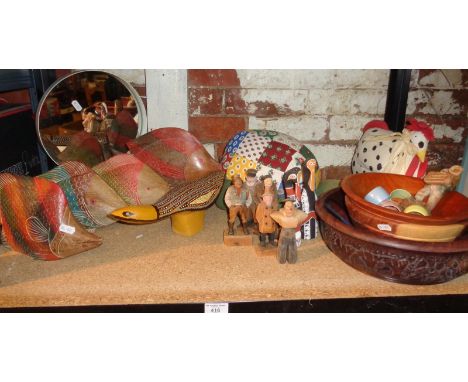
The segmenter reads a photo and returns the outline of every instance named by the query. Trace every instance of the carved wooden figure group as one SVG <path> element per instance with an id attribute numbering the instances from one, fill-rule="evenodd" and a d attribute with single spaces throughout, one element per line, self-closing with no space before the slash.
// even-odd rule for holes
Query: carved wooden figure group
<path id="1" fill-rule="evenodd" d="M 254 225 L 258 232 L 260 244 L 262 248 L 279 246 L 277 252 L 277 258 L 280 264 L 297 262 L 297 248 L 298 244 L 296 236 L 299 232 L 299 241 L 301 233 L 300 227 L 308 218 L 309 214 L 295 207 L 295 202 L 292 198 L 286 200 L 283 208 L 279 209 L 279 199 L 276 185 L 270 175 L 265 175 L 260 180 L 256 180 L 256 173 L 255 169 L 249 169 L 246 174 L 246 182 L 244 183 L 239 175 L 233 175 L 232 184 L 227 190 L 225 196 L 225 202 L 228 209 L 228 235 L 235 235 L 234 225 L 237 217 L 239 218 L 244 236 L 250 234 L 246 224 Z M 298 188 L 300 199 L 302 188 Z M 277 239 L 280 230 L 279 241 Z M 309 179 L 312 183 L 314 180 Z"/>

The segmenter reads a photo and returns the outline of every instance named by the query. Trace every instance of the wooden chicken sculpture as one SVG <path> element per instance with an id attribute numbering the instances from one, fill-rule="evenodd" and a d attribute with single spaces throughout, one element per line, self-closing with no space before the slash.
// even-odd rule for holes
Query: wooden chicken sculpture
<path id="1" fill-rule="evenodd" d="M 428 161 L 425 157 L 429 141 L 434 140 L 434 134 L 432 128 L 425 123 L 412 119 L 408 119 L 405 127 L 401 133 L 390 131 L 386 122 L 377 120 L 371 121 L 365 125 L 362 136 L 358 143 L 357 147 L 352 160 L 352 173 L 378 172 L 399 174 L 421 178 L 424 176 L 428 165 Z"/>

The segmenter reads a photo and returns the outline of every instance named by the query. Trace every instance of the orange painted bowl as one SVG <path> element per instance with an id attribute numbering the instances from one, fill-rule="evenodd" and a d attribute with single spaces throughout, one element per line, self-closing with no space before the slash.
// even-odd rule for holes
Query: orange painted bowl
<path id="1" fill-rule="evenodd" d="M 326 193 L 319 199 L 316 205 L 322 239 L 333 253 L 348 265 L 359 271 L 374 277 L 392 282 L 423 285 L 437 284 L 446 282 L 468 273 L 468 232 L 452 242 L 426 243 L 399 239 L 374 233 L 351 223 L 344 202 L 345 195 L 343 191 L 337 188 Z"/>
<path id="2" fill-rule="evenodd" d="M 350 216 L 354 223 L 376 233 L 401 239 L 425 242 L 447 242 L 452 241 L 466 230 L 468 223 L 468 198 L 457 192 L 448 192 L 441 200 L 434 210 L 431 216 L 422 216 L 407 214 L 389 209 L 367 202 L 364 198 L 366 194 L 377 186 L 381 186 L 389 192 L 395 189 L 405 189 L 413 195 L 424 186 L 424 182 L 420 179 L 395 174 L 373 173 L 349 175 L 341 182 L 341 186 L 346 196 L 345 203 Z"/>

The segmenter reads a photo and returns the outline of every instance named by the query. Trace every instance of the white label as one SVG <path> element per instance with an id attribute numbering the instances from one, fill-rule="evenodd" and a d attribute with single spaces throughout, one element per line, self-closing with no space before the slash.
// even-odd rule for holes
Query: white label
<path id="1" fill-rule="evenodd" d="M 77 100 L 73 100 L 71 103 L 73 107 L 74 107 L 76 111 L 80 112 L 83 109 L 79 102 Z"/>
<path id="2" fill-rule="evenodd" d="M 390 225 L 386 224 L 379 224 L 378 223 L 377 228 L 382 231 L 387 231 L 391 232 L 392 230 Z"/>
<path id="3" fill-rule="evenodd" d="M 69 234 L 74 234 L 75 232 L 75 227 L 64 224 L 61 224 L 59 228 L 60 232 L 66 233 Z"/>
<path id="4" fill-rule="evenodd" d="M 229 303 L 205 303 L 205 308 L 204 312 L 207 313 L 229 313 Z"/>

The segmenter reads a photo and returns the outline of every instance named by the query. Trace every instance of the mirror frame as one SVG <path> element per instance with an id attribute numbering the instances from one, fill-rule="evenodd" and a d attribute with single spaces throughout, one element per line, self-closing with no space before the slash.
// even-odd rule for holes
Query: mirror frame
<path id="1" fill-rule="evenodd" d="M 148 131 L 148 125 L 146 109 L 140 95 L 139 95 L 134 87 L 120 77 L 108 71 L 99 69 L 91 69 L 87 70 L 78 70 L 73 72 L 58 79 L 51 84 L 44 93 L 39 102 L 36 112 L 35 124 L 36 134 L 43 150 L 47 153 L 48 156 L 55 164 L 60 165 L 61 163 L 56 161 L 56 159 L 51 156 L 45 147 L 40 132 L 40 112 L 47 98 L 54 88 L 57 85 L 68 78 L 78 74 L 90 72 L 101 72 L 106 74 L 121 82 L 128 91 L 135 101 L 138 112 L 138 130 L 137 137 L 147 133 Z"/>

